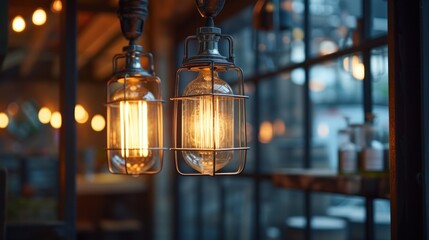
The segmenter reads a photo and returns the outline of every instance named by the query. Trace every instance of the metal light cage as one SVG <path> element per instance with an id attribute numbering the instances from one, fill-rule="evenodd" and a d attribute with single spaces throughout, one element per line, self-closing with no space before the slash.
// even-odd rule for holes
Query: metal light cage
<path id="1" fill-rule="evenodd" d="M 141 52 L 142 48 L 136 45 L 132 45 L 124 48 L 125 53 L 116 55 L 113 59 L 113 69 L 114 75 L 107 85 L 107 145 L 108 165 L 110 173 L 135 175 L 148 174 L 157 174 L 162 168 L 164 148 L 163 147 L 163 126 L 162 105 L 160 79 L 155 74 L 153 70 L 153 60 L 151 54 Z M 140 63 L 140 54 L 148 59 L 149 65 L 149 70 L 142 69 Z M 118 72 L 118 60 L 126 59 L 126 66 L 124 70 Z"/>
<path id="2" fill-rule="evenodd" d="M 234 64 L 233 53 L 233 41 L 230 35 L 220 35 L 220 29 L 211 27 L 211 28 L 199 28 L 198 36 L 190 36 L 185 41 L 185 53 L 182 67 L 177 70 L 175 85 L 175 96 L 170 99 L 174 101 L 173 147 L 169 149 L 174 151 L 175 164 L 177 172 L 182 175 L 189 175 L 193 176 L 204 175 L 216 176 L 217 175 L 235 175 L 241 173 L 245 166 L 247 150 L 246 125 L 245 100 L 249 97 L 244 95 L 243 73 L 241 69 Z M 183 139 L 184 133 L 181 127 L 188 123 L 182 122 L 183 114 L 183 106 L 188 101 L 193 101 L 203 98 L 211 98 L 210 116 L 214 116 L 218 110 L 214 99 L 221 99 L 233 102 L 233 145 L 229 147 L 224 147 L 216 146 L 218 141 L 215 138 L 215 134 L 212 134 L 212 143 L 210 147 L 200 148 L 185 146 Z M 205 69 L 210 69 L 211 79 L 211 92 L 207 93 L 184 96 L 179 89 L 185 82 L 193 80 L 180 75 L 196 73 Z M 183 162 L 187 162 L 183 155 L 190 152 L 197 154 L 207 154 L 212 156 L 211 165 L 213 166 L 210 171 L 204 173 L 189 167 L 185 170 Z M 237 94 L 228 94 L 216 93 L 215 84 L 215 72 L 232 73 L 237 77 L 235 82 Z M 217 40 L 227 40 L 229 49 L 229 56 L 225 57 L 218 54 L 211 54 L 205 55 L 200 53 L 209 51 L 204 51 L 204 48 L 208 46 L 207 41 L 207 29 L 209 30 L 208 34 L 212 36 L 212 41 L 215 37 L 216 44 L 215 49 L 217 52 Z M 198 40 L 200 43 L 200 51 L 196 56 L 188 57 L 188 45 L 191 40 Z M 232 159 L 219 169 L 216 169 L 217 155 L 223 153 L 232 154 Z M 220 128 L 217 124 L 221 125 L 214 120 L 211 123 L 212 133 Z M 229 167 L 225 165 L 235 165 L 235 167 Z"/>

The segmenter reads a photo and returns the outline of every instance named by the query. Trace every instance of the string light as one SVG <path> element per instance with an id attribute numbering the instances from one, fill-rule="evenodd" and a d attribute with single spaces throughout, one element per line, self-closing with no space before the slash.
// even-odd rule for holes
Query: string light
<path id="1" fill-rule="evenodd" d="M 22 16 L 19 15 L 15 17 L 12 22 L 12 27 L 13 31 L 17 32 L 21 32 L 25 29 L 26 25 L 25 21 Z"/>
<path id="2" fill-rule="evenodd" d="M 46 12 L 41 8 L 39 8 L 35 10 L 32 16 L 32 20 L 33 24 L 38 25 L 36 26 L 40 26 L 46 23 L 47 17 Z"/>
<path id="3" fill-rule="evenodd" d="M 43 107 L 39 110 L 38 115 L 39 121 L 44 124 L 46 124 L 50 122 L 52 114 L 49 108 L 45 107 Z"/>

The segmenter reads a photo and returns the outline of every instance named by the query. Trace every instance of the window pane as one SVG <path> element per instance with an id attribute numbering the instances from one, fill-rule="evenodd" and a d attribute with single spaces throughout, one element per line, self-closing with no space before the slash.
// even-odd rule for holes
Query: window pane
<path id="1" fill-rule="evenodd" d="M 386 168 L 389 169 L 389 159 L 388 155 L 389 151 L 389 120 L 388 97 L 388 62 L 387 47 L 381 47 L 371 51 L 371 61 L 372 83 L 372 94 L 374 106 L 373 107 L 373 111 L 375 115 L 375 126 L 378 130 L 379 135 L 378 139 L 380 140 L 384 147 L 384 163 Z"/>
<path id="2" fill-rule="evenodd" d="M 285 239 L 290 239 L 289 231 L 292 226 L 288 226 L 289 220 L 297 216 L 302 216 L 304 211 L 304 205 L 303 195 L 304 197 L 303 191 L 289 190 L 273 187 L 271 181 L 262 183 L 260 198 L 261 206 L 260 223 L 261 221 L 260 231 L 261 235 L 258 239 L 276 240 Z"/>
<path id="3" fill-rule="evenodd" d="M 322 168 L 337 169 L 337 162 L 338 130 L 345 127 L 347 123 L 346 118 L 352 123 L 363 123 L 363 118 L 362 79 L 351 69 L 356 68 L 355 64 L 351 65 L 343 63 L 348 61 L 353 62 L 353 60 L 344 60 L 347 59 L 361 59 L 358 54 L 353 56 L 348 56 L 335 62 L 331 62 L 321 65 L 316 65 L 310 69 L 310 95 L 312 103 L 312 113 L 313 117 L 312 130 L 312 148 L 311 152 L 312 160 L 312 167 L 317 168 Z"/>
<path id="4" fill-rule="evenodd" d="M 319 193 L 314 193 L 311 195 L 312 199 L 312 209 L 314 218 L 319 218 L 319 221 L 313 220 L 312 232 L 313 237 L 318 236 L 323 232 L 325 239 L 358 240 L 365 239 L 365 220 L 366 222 L 364 199 L 360 197 L 351 197 L 342 195 Z M 322 226 L 322 220 L 324 220 L 325 225 Z"/>
<path id="5" fill-rule="evenodd" d="M 267 172 L 271 172 L 280 168 L 291 167 L 302 167 L 303 147 L 303 82 L 301 78 L 304 78 L 301 68 L 290 73 L 285 73 L 274 78 L 265 80 L 261 82 L 257 90 L 260 91 L 259 111 L 260 121 L 258 137 L 258 141 L 261 145 L 261 171 Z"/>
<path id="6" fill-rule="evenodd" d="M 372 5 L 371 7 L 372 9 L 372 20 L 371 37 L 375 37 L 379 36 L 386 35 L 388 30 L 387 9 L 387 1 L 383 0 L 373 0 L 371 1 Z"/>
<path id="7" fill-rule="evenodd" d="M 258 1 L 258 3 L 266 3 L 263 6 L 255 5 L 254 26 L 259 24 L 260 28 L 256 30 L 258 41 L 254 43 L 255 50 L 259 52 L 260 56 L 259 63 L 259 68 L 261 72 L 272 71 L 291 63 L 302 62 L 305 58 L 303 37 L 304 39 L 303 21 L 304 5 L 303 0 L 289 0 L 271 1 Z M 275 6 L 276 2 L 279 6 Z M 261 16 L 266 13 L 266 16 Z"/>
<path id="8" fill-rule="evenodd" d="M 197 240 L 197 228 L 201 228 L 201 224 L 197 220 L 197 214 L 200 209 L 197 209 L 198 203 L 198 194 L 197 190 L 198 186 L 198 180 L 195 178 L 184 177 L 180 178 L 178 186 L 178 196 L 179 202 L 178 209 L 178 217 L 179 221 L 175 224 L 178 224 L 179 236 L 180 240 L 181 239 Z"/>
<path id="9" fill-rule="evenodd" d="M 310 0 L 310 11 L 311 37 L 311 57 L 328 54 L 343 48 L 356 44 L 360 36 L 359 29 L 360 21 L 362 14 L 362 0 Z"/>
<path id="10" fill-rule="evenodd" d="M 239 178 L 235 177 L 236 178 L 225 178 L 224 184 L 225 197 L 224 199 L 225 209 L 223 213 L 223 222 L 225 231 L 224 236 L 219 239 L 232 240 L 245 240 L 252 239 L 254 224 L 254 206 L 255 202 L 254 199 L 253 180 Z"/>
<path id="11" fill-rule="evenodd" d="M 251 76 L 255 73 L 254 70 L 255 62 L 254 64 L 255 54 L 254 47 L 253 30 L 251 26 L 252 12 L 252 7 L 247 7 L 239 13 L 232 18 L 224 22 L 220 25 L 223 34 L 227 34 L 232 36 L 234 40 L 234 44 L 235 64 L 243 69 L 244 74 L 245 72 L 245 77 Z M 220 48 L 221 48 L 221 54 L 227 55 L 227 51 L 222 51 L 223 50 L 227 50 L 225 42 L 221 41 Z"/>
<path id="12" fill-rule="evenodd" d="M 390 228 L 391 223 L 390 218 L 390 201 L 388 200 L 375 200 L 374 202 L 375 214 L 375 220 L 374 218 L 375 225 L 374 230 L 375 228 L 375 239 L 378 240 L 386 240 L 391 239 Z"/>

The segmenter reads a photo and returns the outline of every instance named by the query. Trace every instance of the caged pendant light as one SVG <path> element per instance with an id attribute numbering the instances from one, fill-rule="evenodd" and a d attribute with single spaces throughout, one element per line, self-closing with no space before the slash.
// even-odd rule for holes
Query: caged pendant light
<path id="1" fill-rule="evenodd" d="M 118 13 L 121 24 L 122 33 L 129 41 L 129 45 L 123 48 L 124 53 L 113 56 L 113 76 L 107 84 L 107 153 L 109 170 L 111 173 L 137 175 L 158 173 L 162 169 L 163 151 L 163 138 L 162 105 L 160 79 L 154 74 L 153 58 L 150 53 L 143 52 L 143 48 L 135 43 L 143 31 L 144 20 L 148 13 L 147 0 L 120 0 Z M 141 63 L 141 57 L 147 58 L 149 65 L 148 69 L 143 69 Z M 119 69 L 122 61 L 124 67 Z"/>
<path id="2" fill-rule="evenodd" d="M 221 11 L 224 5 L 225 0 L 196 0 L 196 4 L 200 13 L 206 20 L 206 25 L 197 29 L 196 35 L 187 37 L 185 41 L 185 51 L 182 66 L 177 70 L 175 86 L 175 95 L 172 99 L 174 103 L 173 148 L 170 149 L 175 151 L 175 162 L 177 171 L 182 175 L 232 175 L 241 173 L 244 168 L 247 150 L 245 107 L 245 101 L 248 97 L 244 96 L 243 73 L 241 69 L 234 64 L 233 45 L 233 40 L 231 36 L 221 34 L 221 29 L 214 26 L 213 18 Z M 228 47 L 228 55 L 224 56 L 219 53 L 219 42 L 224 42 Z M 191 42 L 198 43 L 199 47 L 198 52 L 194 55 L 190 56 L 189 46 Z M 225 80 L 221 78 L 228 78 L 236 85 L 235 91 Z M 181 86 L 185 86 L 182 91 Z M 186 167 L 185 163 L 191 167 Z"/>

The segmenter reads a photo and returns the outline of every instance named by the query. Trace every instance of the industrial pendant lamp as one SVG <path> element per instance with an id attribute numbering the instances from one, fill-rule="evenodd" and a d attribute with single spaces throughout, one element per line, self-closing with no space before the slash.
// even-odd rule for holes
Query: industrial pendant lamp
<path id="1" fill-rule="evenodd" d="M 142 46 L 135 44 L 142 33 L 145 18 L 148 13 L 147 0 L 120 0 L 118 13 L 120 20 L 122 32 L 125 37 L 129 41 L 129 45 L 124 47 L 122 54 L 118 54 L 113 57 L 113 76 L 107 84 L 107 152 L 109 170 L 111 173 L 137 175 L 158 173 L 162 169 L 163 151 L 163 138 L 162 105 L 160 79 L 154 74 L 153 59 L 152 54 L 144 52 Z M 141 58 L 147 58 L 149 67 L 143 70 L 141 63 Z"/>
<path id="2" fill-rule="evenodd" d="M 244 96 L 243 77 L 242 70 L 234 64 L 233 41 L 231 36 L 221 34 L 221 29 L 214 26 L 213 18 L 221 11 L 224 5 L 225 0 L 196 0 L 196 4 L 200 13 L 206 20 L 205 26 L 197 29 L 196 35 L 187 37 L 185 41 L 185 51 L 182 65 L 177 72 L 175 86 L 175 95 L 172 99 L 174 103 L 173 148 L 170 149 L 175 151 L 175 162 L 177 171 L 183 175 L 231 175 L 241 173 L 244 168 L 247 150 L 245 108 L 245 101 L 248 97 Z M 189 52 L 189 46 L 191 42 L 196 42 L 199 46 L 197 53 L 191 56 Z M 227 43 L 227 56 L 220 55 L 219 46 L 220 41 Z M 232 87 L 222 78 L 231 80 L 234 84 L 234 92 Z M 189 167 L 182 163 L 186 163 Z"/>

